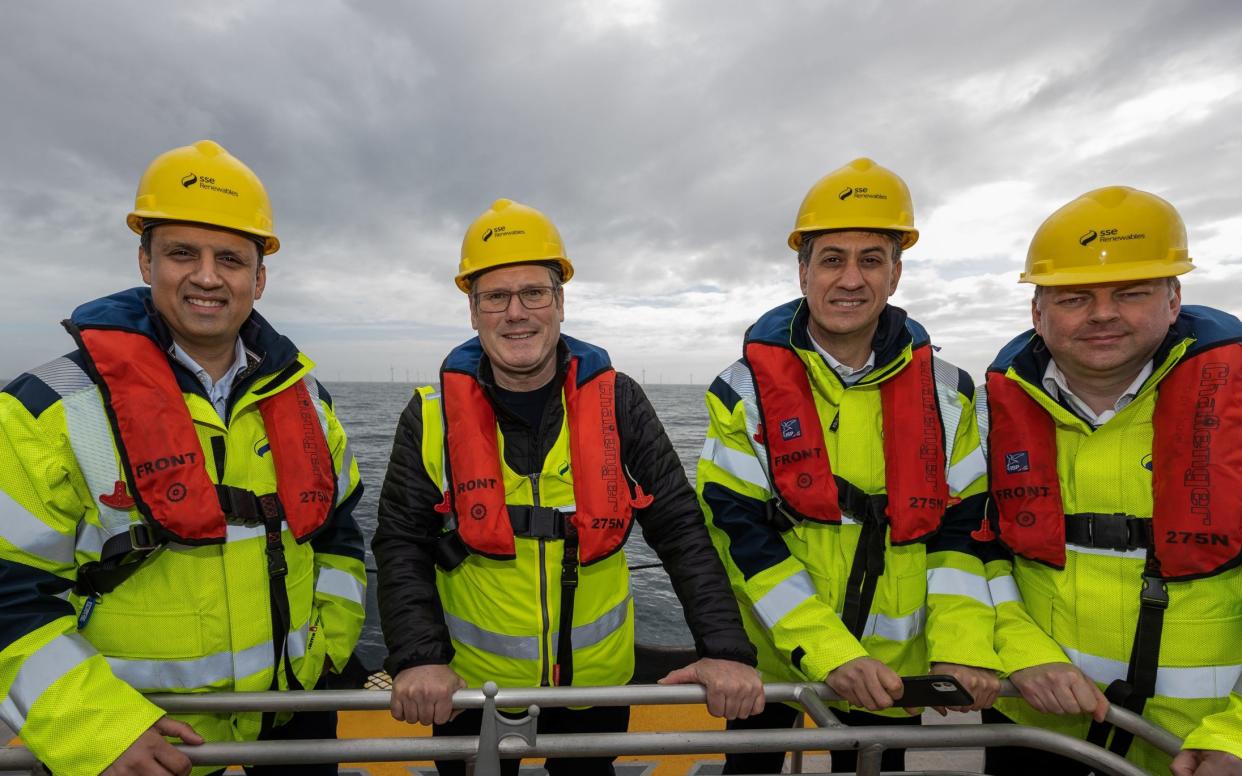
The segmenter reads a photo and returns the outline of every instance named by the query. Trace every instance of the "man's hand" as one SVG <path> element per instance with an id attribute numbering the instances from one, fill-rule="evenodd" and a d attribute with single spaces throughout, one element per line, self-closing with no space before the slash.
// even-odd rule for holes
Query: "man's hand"
<path id="1" fill-rule="evenodd" d="M 391 714 L 396 720 L 427 725 L 446 723 L 457 715 L 452 706 L 452 696 L 457 690 L 466 688 L 466 683 L 447 665 L 437 664 L 412 667 L 400 672 L 394 680 L 390 705 Z"/>
<path id="2" fill-rule="evenodd" d="M 694 663 L 671 672 L 657 683 L 663 685 L 697 683 L 703 685 L 707 692 L 707 708 L 713 716 L 729 719 L 743 719 L 763 711 L 765 704 L 762 681 L 758 673 L 754 668 L 737 661 L 703 658 Z"/>
<path id="3" fill-rule="evenodd" d="M 185 776 L 190 773 L 192 766 L 190 759 L 166 741 L 163 736 L 178 738 L 186 744 L 198 746 L 204 742 L 191 726 L 181 721 L 164 716 L 141 734 L 100 776 L 108 776 Z"/>
<path id="4" fill-rule="evenodd" d="M 903 690 L 903 684 L 899 676 L 882 662 L 869 657 L 860 657 L 847 662 L 830 672 L 825 681 L 832 690 L 852 705 L 873 711 L 877 711 L 891 707 L 895 699 L 901 697 Z"/>
<path id="5" fill-rule="evenodd" d="M 1172 776 L 1242 776 L 1242 759 L 1227 752 L 1214 750 L 1184 749 L 1176 756 L 1171 765 Z"/>
<path id="6" fill-rule="evenodd" d="M 1079 668 L 1067 663 L 1048 663 L 1013 672 L 1009 678 L 1027 702 L 1039 712 L 1053 714 L 1090 714 L 1098 722 L 1103 722 L 1110 703 L 1093 681 L 1084 675 Z"/>
<path id="7" fill-rule="evenodd" d="M 947 707 L 951 710 L 960 712 L 975 711 L 992 707 L 1000 691 L 1000 681 L 993 670 L 951 663 L 933 663 L 930 669 L 930 674 L 941 674 L 953 676 L 974 699 L 974 703 L 969 706 L 957 706 Z M 943 714 L 943 707 L 935 707 Z"/>

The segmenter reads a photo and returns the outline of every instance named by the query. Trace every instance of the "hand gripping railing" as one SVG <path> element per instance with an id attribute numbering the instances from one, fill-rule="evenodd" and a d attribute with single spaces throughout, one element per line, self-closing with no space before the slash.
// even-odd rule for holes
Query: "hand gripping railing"
<path id="1" fill-rule="evenodd" d="M 852 728 L 843 725 L 823 702 L 840 700 L 825 684 L 776 683 L 764 685 L 766 701 L 798 703 L 819 727 L 804 729 L 643 733 L 536 734 L 539 707 L 693 704 L 706 702 L 706 692 L 700 685 L 521 688 L 499 689 L 490 681 L 482 689 L 456 691 L 452 701 L 455 709 L 484 709 L 483 723 L 479 736 L 241 742 L 224 742 L 178 747 L 195 765 L 253 764 L 257 765 L 464 759 L 474 761 L 474 776 L 500 776 L 500 758 L 581 757 L 859 749 L 857 772 L 860 776 L 879 776 L 881 752 L 889 748 L 924 748 L 947 749 L 1018 745 L 1068 756 L 1114 776 L 1145 776 L 1145 771 L 1117 755 L 1071 736 L 1020 725 L 943 725 L 932 727 L 886 726 Z M 297 692 L 154 694 L 148 698 L 170 713 L 348 710 L 389 710 L 389 692 L 370 690 L 325 690 Z M 1117 706 L 1110 706 L 1107 721 L 1144 739 L 1173 756 L 1183 744 L 1176 736 Z M 0 769 L 30 769 L 37 763 L 23 747 L 0 748 Z M 514 720 L 499 714 L 498 708 L 528 708 L 529 716 Z M 1018 694 L 1006 681 L 1002 694 Z"/>

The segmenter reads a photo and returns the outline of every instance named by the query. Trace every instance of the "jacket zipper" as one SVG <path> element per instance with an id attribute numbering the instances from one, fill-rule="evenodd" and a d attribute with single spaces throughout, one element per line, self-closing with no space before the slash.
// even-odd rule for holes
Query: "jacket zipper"
<path id="1" fill-rule="evenodd" d="M 546 539 L 539 538 L 539 568 L 542 627 L 541 644 L 541 686 L 549 686 L 549 656 L 548 641 L 550 634 L 550 619 L 548 607 L 548 594 L 546 554 Z M 531 482 L 532 492 L 532 506 L 540 506 L 539 489 L 539 472 L 528 475 Z"/>

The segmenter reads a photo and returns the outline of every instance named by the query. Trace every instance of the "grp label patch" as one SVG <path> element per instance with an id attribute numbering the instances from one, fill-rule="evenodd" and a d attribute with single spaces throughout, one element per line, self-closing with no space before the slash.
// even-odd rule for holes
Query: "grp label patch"
<path id="1" fill-rule="evenodd" d="M 799 418 L 795 417 L 780 421 L 780 428 L 782 439 L 787 441 L 802 437 L 802 432 Z"/>
<path id="2" fill-rule="evenodd" d="M 1030 471 L 1028 451 L 1005 452 L 1005 469 L 1007 473 L 1011 474 L 1027 472 Z"/>

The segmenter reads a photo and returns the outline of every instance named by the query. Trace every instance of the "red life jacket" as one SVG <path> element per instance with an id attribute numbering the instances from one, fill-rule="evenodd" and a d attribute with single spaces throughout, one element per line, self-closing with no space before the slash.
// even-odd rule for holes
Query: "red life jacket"
<path id="1" fill-rule="evenodd" d="M 1153 422 L 1152 467 L 1153 481 L 1152 550 L 1163 579 L 1180 580 L 1209 576 L 1236 565 L 1242 557 L 1242 424 L 1242 346 L 1232 343 L 1200 352 L 1176 365 L 1159 384 Z M 999 539 L 1016 554 L 1061 569 L 1066 563 L 1064 506 L 1058 478 L 1055 424 L 1050 415 L 1015 381 L 997 369 L 986 375 L 990 418 L 988 439 L 991 494 L 999 515 Z"/>
<path id="2" fill-rule="evenodd" d="M 635 507 L 644 509 L 652 500 L 640 490 L 632 497 L 622 464 L 615 401 L 615 370 L 608 366 L 579 384 L 580 356 L 572 356 L 563 387 L 567 414 L 576 511 L 569 518 L 578 534 L 580 563 L 587 564 L 607 557 L 621 547 L 629 533 Z M 449 478 L 444 509 L 457 515 L 457 534 L 472 552 L 496 559 L 512 559 L 517 551 L 507 508 L 494 409 L 471 371 L 445 370 L 441 377 Z"/>
<path id="3" fill-rule="evenodd" d="M 805 365 L 795 351 L 788 346 L 752 340 L 745 345 L 745 357 L 754 377 L 762 420 L 759 431 L 766 446 L 771 480 L 780 500 L 800 518 L 825 523 L 840 524 L 842 515 L 837 487 L 826 451 L 823 429 L 814 402 Z M 891 541 L 897 545 L 923 539 L 938 529 L 950 497 L 945 472 L 944 433 L 938 407 L 930 344 L 913 348 L 911 363 L 881 385 L 887 502 L 885 511 L 891 525 Z"/>
<path id="4" fill-rule="evenodd" d="M 227 535 L 226 517 L 206 468 L 203 451 L 181 390 L 165 355 L 151 338 L 134 331 L 81 327 L 75 334 L 101 392 L 136 506 L 163 538 L 185 544 L 223 543 Z M 276 469 L 278 495 L 291 532 L 300 542 L 309 538 L 328 518 L 335 503 L 336 478 L 331 454 L 311 395 L 300 379 L 290 387 L 258 402 Z"/>

